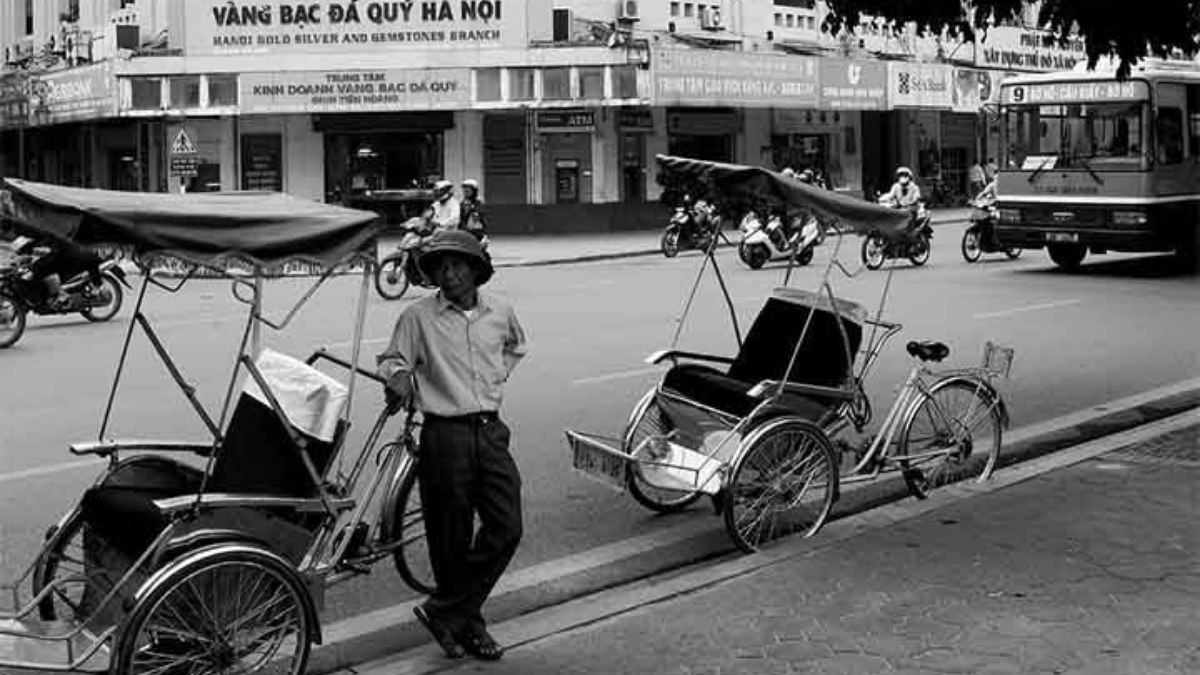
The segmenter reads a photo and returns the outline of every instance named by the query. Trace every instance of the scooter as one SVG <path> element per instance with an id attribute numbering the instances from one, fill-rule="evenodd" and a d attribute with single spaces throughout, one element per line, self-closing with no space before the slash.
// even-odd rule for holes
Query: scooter
<path id="1" fill-rule="evenodd" d="M 912 222 L 900 233 L 886 235 L 877 229 L 869 232 L 863 242 L 861 250 L 862 261 L 869 270 L 876 270 L 881 268 L 887 259 L 908 258 L 915 266 L 922 266 L 929 261 L 933 231 L 931 225 L 931 214 L 923 202 L 918 202 L 918 208 Z M 895 206 L 886 196 L 879 200 L 881 205 Z"/>
<path id="2" fill-rule="evenodd" d="M 772 213 L 765 226 L 758 215 L 752 208 L 744 217 L 739 227 L 743 235 L 738 250 L 739 258 L 752 269 L 760 269 L 770 260 L 777 255 L 790 255 L 794 249 L 796 261 L 799 265 L 807 265 L 813 260 L 814 250 L 822 236 L 823 230 L 815 217 L 808 217 L 798 231 L 789 236 L 779 215 Z"/>
<path id="3" fill-rule="evenodd" d="M 1002 252 L 1010 259 L 1014 260 L 1021 256 L 1022 249 L 1001 247 L 995 232 L 995 225 L 998 221 L 998 210 L 995 196 L 984 191 L 972 201 L 973 209 L 970 218 L 971 224 L 964 232 L 961 244 L 961 251 L 965 260 L 970 263 L 978 262 L 983 253 L 997 253 Z"/>
<path id="4" fill-rule="evenodd" d="M 677 206 L 662 236 L 660 246 L 665 257 L 670 258 L 675 257 L 680 251 L 693 249 L 708 250 L 719 229 L 719 217 L 712 206 L 702 198 L 689 208 L 686 204 Z"/>
<path id="5" fill-rule="evenodd" d="M 381 259 L 375 271 L 375 287 L 380 296 L 387 300 L 395 300 L 401 298 L 406 292 L 411 284 L 427 289 L 437 288 L 437 284 L 423 273 L 418 263 L 422 247 L 433 233 L 426 219 L 414 216 L 400 226 L 406 232 L 395 250 Z M 478 236 L 485 255 L 489 255 L 490 238 L 485 233 Z"/>

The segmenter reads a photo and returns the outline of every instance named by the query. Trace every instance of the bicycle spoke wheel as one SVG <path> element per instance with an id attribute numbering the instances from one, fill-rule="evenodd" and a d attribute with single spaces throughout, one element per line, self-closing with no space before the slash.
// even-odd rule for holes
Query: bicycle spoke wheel
<path id="1" fill-rule="evenodd" d="M 642 462 L 634 461 L 628 463 L 626 486 L 630 494 L 638 503 L 647 508 L 660 513 L 673 513 L 685 510 L 698 500 L 704 494 L 695 490 L 675 490 L 657 486 L 648 481 L 644 471 L 652 470 L 652 467 L 643 467 Z M 649 436 L 664 436 L 669 431 L 670 424 L 661 408 L 654 400 L 641 403 L 647 407 L 642 414 L 637 416 L 636 425 L 626 430 L 624 437 L 624 450 L 629 452 Z"/>
<path id="2" fill-rule="evenodd" d="M 174 673 L 257 673 L 302 675 L 309 655 L 311 627 L 302 597 L 303 587 L 296 574 L 260 556 L 241 553 L 216 554 L 181 565 L 139 604 L 123 627 L 113 672 L 146 675 Z"/>
<path id="3" fill-rule="evenodd" d="M 999 455 L 1002 421 L 998 401 L 993 399 L 991 391 L 969 381 L 951 381 L 941 385 L 935 385 L 930 394 L 922 399 L 908 418 L 900 438 L 900 456 L 896 457 L 910 491 L 918 498 L 925 498 L 932 489 L 963 480 L 974 479 L 981 482 L 990 477 Z"/>
<path id="4" fill-rule="evenodd" d="M 816 533 L 829 515 L 834 498 L 837 474 L 834 451 L 827 437 L 813 423 L 797 420 L 780 420 L 769 425 L 747 450 L 732 479 L 725 487 L 725 521 L 727 529 L 739 548 L 748 553 L 775 539 L 795 534 L 807 537 Z"/>
<path id="5" fill-rule="evenodd" d="M 437 587 L 431 563 L 422 510 L 422 506 L 415 465 L 414 464 L 403 482 L 397 499 L 393 519 L 395 534 L 394 541 L 402 542 L 393 555 L 394 561 L 397 571 L 409 587 L 418 592 L 431 595 Z"/>
<path id="6" fill-rule="evenodd" d="M 83 606 L 87 583 L 83 539 L 83 520 L 80 511 L 74 511 L 61 523 L 54 526 L 47 534 L 44 548 L 38 559 L 34 573 L 32 591 L 35 596 L 51 585 L 53 589 L 39 604 L 39 616 L 46 621 L 62 620 L 77 621 L 87 618 Z"/>

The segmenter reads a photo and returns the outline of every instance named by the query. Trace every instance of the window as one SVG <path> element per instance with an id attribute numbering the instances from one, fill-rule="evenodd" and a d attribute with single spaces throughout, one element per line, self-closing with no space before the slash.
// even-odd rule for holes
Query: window
<path id="1" fill-rule="evenodd" d="M 131 102 L 133 110 L 158 110 L 162 107 L 161 92 L 161 78 L 151 77 L 139 77 L 131 79 Z"/>
<path id="2" fill-rule="evenodd" d="M 1155 129 L 1158 151 L 1158 162 L 1165 165 L 1176 164 L 1180 163 L 1184 156 L 1183 111 L 1176 107 L 1160 107 L 1155 122 Z"/>
<path id="3" fill-rule="evenodd" d="M 1194 157 L 1200 157 L 1200 84 L 1191 84 L 1187 86 L 1187 108 L 1189 112 L 1189 139 L 1190 155 Z"/>
<path id="4" fill-rule="evenodd" d="M 637 71 L 636 66 L 613 66 L 613 97 L 621 99 L 637 98 L 638 94 L 637 83 Z"/>
<path id="5" fill-rule="evenodd" d="M 806 9 L 814 9 L 815 5 L 815 0 L 774 0 L 774 5 L 778 7 L 781 6 L 792 7 Z"/>
<path id="6" fill-rule="evenodd" d="M 238 83 L 237 76 L 232 74 L 216 74 L 208 76 L 208 106 L 236 106 L 238 102 Z"/>
<path id="7" fill-rule="evenodd" d="M 693 17 L 693 4 L 687 2 L 684 6 L 684 15 L 687 19 Z"/>
<path id="8" fill-rule="evenodd" d="M 176 76 L 170 78 L 169 84 L 170 92 L 170 108 L 197 108 L 200 104 L 200 76 Z"/>
<path id="9" fill-rule="evenodd" d="M 476 69 L 476 100 L 483 102 L 501 100 L 501 69 L 497 68 Z"/>
<path id="10" fill-rule="evenodd" d="M 680 12 L 680 2 L 670 2 L 670 17 L 678 17 Z"/>
<path id="11" fill-rule="evenodd" d="M 788 28 L 794 27 L 794 15 L 788 14 L 786 17 L 786 24 Z"/>
<path id="12" fill-rule="evenodd" d="M 1044 169 L 1073 169 L 1094 171 L 1135 170 L 1142 168 L 1143 135 L 1147 135 L 1143 121 L 1144 102 L 1126 103 L 1095 103 L 1060 105 L 1017 105 L 1006 108 L 1002 162 L 1006 168 L 1031 170 L 1040 167 Z"/>
<path id="13" fill-rule="evenodd" d="M 815 18 L 809 15 L 806 19 L 807 28 L 810 30 L 815 30 Z"/>
<path id="14" fill-rule="evenodd" d="M 566 67 L 555 67 L 542 69 L 543 87 L 542 98 L 548 100 L 564 100 L 570 98 L 570 68 Z"/>
<path id="15" fill-rule="evenodd" d="M 536 69 L 530 68 L 514 68 L 509 70 L 510 86 L 510 100 L 517 101 L 526 101 L 534 99 L 534 80 L 536 73 Z"/>
<path id="16" fill-rule="evenodd" d="M 774 24 L 779 27 L 783 26 L 783 15 L 780 13 L 774 13 Z"/>
<path id="17" fill-rule="evenodd" d="M 579 67 L 580 87 L 580 98 L 585 99 L 602 99 L 604 96 L 604 67 Z"/>
<path id="18" fill-rule="evenodd" d="M 24 35 L 33 35 L 34 29 L 33 0 L 25 0 L 24 7 L 25 5 L 25 26 Z"/>

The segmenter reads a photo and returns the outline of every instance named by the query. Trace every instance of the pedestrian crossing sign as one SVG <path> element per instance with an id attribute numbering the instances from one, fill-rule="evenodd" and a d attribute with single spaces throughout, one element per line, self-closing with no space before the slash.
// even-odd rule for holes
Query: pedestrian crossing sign
<path id="1" fill-rule="evenodd" d="M 196 146 L 188 135 L 185 129 L 181 128 L 178 133 L 171 147 L 171 154 L 180 155 L 192 155 L 197 154 Z"/>

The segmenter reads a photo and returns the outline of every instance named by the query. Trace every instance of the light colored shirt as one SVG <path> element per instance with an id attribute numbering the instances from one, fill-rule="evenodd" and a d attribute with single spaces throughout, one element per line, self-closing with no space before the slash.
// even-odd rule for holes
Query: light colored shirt
<path id="1" fill-rule="evenodd" d="M 460 228 L 461 212 L 461 204 L 457 198 L 452 196 L 444 201 L 435 201 L 431 206 L 432 213 L 431 220 L 437 229 L 448 230 L 456 230 Z"/>
<path id="2" fill-rule="evenodd" d="M 887 194 L 885 199 L 898 207 L 909 207 L 917 204 L 921 197 L 920 189 L 915 182 L 910 182 L 906 192 L 898 181 L 892 186 L 891 191 Z"/>
<path id="3" fill-rule="evenodd" d="M 416 403 L 420 411 L 442 416 L 455 416 L 483 412 L 498 412 L 503 398 L 503 387 L 516 365 L 526 354 L 526 337 L 513 308 L 501 299 L 479 290 L 477 305 L 470 315 L 454 305 L 439 292 L 412 303 L 399 317 L 387 349 L 377 357 L 380 376 L 389 379 L 399 372 L 413 373 L 416 383 Z"/>

